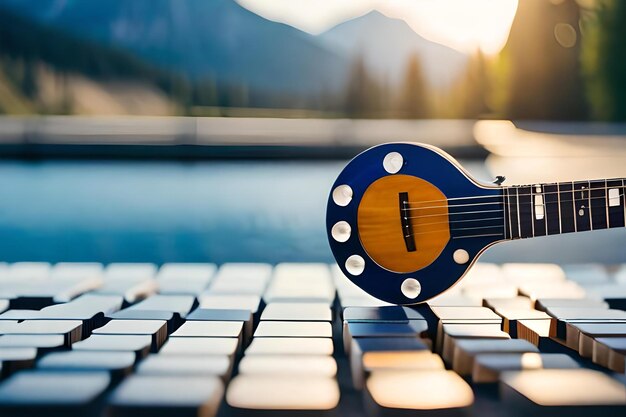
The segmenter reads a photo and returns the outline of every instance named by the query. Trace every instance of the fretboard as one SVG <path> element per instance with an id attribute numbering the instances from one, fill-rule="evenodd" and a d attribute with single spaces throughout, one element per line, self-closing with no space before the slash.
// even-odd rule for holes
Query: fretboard
<path id="1" fill-rule="evenodd" d="M 514 239 L 619 227 L 624 227 L 626 223 L 625 195 L 626 191 L 626 179 L 621 179 L 580 181 L 519 186 L 503 187 L 505 234 L 506 239 Z"/>

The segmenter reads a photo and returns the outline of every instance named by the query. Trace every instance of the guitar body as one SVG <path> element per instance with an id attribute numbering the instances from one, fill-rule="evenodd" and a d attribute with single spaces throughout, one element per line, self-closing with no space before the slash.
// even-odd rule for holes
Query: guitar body
<path id="1" fill-rule="evenodd" d="M 503 195 L 501 187 L 480 184 L 469 176 L 450 156 L 433 147 L 412 143 L 390 143 L 371 148 L 355 157 L 340 174 L 332 188 L 327 207 L 327 230 L 331 249 L 343 273 L 360 288 L 380 299 L 395 304 L 414 304 L 423 302 L 442 293 L 459 281 L 482 252 L 493 243 L 505 239 L 504 222 Z"/>

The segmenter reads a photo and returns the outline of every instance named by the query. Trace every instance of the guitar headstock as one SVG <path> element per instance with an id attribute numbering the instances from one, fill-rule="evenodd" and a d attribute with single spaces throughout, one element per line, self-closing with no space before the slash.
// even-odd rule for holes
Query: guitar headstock
<path id="1" fill-rule="evenodd" d="M 471 179 L 453 159 L 437 149 L 423 145 L 407 143 L 390 143 L 372 148 L 358 155 L 344 169 L 338 177 L 330 193 L 327 209 L 327 231 L 331 248 L 339 266 L 346 276 L 365 291 L 380 299 L 397 304 L 413 304 L 423 302 L 445 291 L 456 283 L 485 248 L 503 238 L 502 193 L 497 187 L 483 186 Z"/>

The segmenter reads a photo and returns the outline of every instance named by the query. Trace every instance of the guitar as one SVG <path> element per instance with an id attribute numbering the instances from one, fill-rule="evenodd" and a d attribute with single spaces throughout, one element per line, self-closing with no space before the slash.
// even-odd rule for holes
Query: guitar
<path id="1" fill-rule="evenodd" d="M 331 249 L 342 272 L 355 284 L 376 298 L 395 304 L 415 304 L 424 302 L 442 293 L 457 283 L 485 250 L 496 243 L 508 240 L 626 226 L 625 179 L 614 179 L 550 183 L 506 187 L 480 183 L 469 175 L 452 157 L 432 146 L 410 143 L 390 143 L 373 147 L 356 156 L 342 171 L 333 186 L 328 200 L 326 225 Z"/>

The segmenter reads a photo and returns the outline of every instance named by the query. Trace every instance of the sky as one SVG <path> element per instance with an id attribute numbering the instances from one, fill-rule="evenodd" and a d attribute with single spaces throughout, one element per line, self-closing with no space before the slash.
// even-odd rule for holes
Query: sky
<path id="1" fill-rule="evenodd" d="M 488 54 L 494 54 L 500 51 L 505 44 L 519 0 L 294 0 L 236 0 L 243 6 L 267 19 L 285 23 L 312 34 L 318 34 L 342 22 L 367 13 L 375 9 L 389 17 L 405 20 L 413 30 L 425 38 L 445 45 L 468 54 L 479 49 Z"/>

